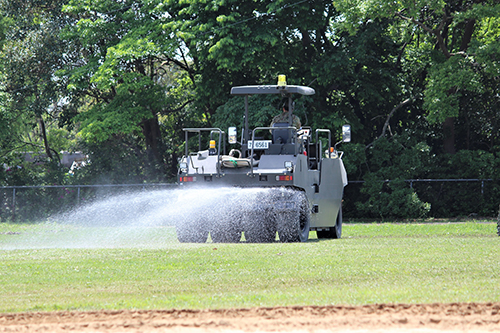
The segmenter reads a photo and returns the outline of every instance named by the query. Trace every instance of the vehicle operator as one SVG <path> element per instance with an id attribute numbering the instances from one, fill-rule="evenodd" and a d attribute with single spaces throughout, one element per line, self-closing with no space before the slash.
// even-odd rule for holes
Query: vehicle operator
<path id="1" fill-rule="evenodd" d="M 288 123 L 289 119 L 288 103 L 284 103 L 283 106 L 283 112 L 280 114 L 274 117 L 269 127 L 273 127 L 275 123 L 281 123 L 285 122 Z M 292 124 L 295 128 L 300 129 L 301 127 L 301 122 L 299 118 L 296 115 L 292 114 Z"/>

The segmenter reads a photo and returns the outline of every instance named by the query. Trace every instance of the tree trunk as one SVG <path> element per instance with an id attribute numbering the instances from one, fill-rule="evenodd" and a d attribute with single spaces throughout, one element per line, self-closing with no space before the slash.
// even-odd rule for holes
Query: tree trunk
<path id="1" fill-rule="evenodd" d="M 443 148 L 445 153 L 454 154 L 455 154 L 456 150 L 455 149 L 455 138 L 454 119 L 453 117 L 450 117 L 446 118 L 443 124 Z"/>
<path id="2" fill-rule="evenodd" d="M 157 117 L 154 117 L 150 119 L 144 120 L 142 125 L 144 137 L 145 137 L 147 149 L 151 152 L 153 157 L 158 164 L 158 165 L 163 166 L 163 155 L 160 150 L 161 142 L 161 134 L 159 125 Z"/>
<path id="3" fill-rule="evenodd" d="M 443 148 L 445 153 L 454 154 L 456 153 L 455 143 L 455 139 L 454 118 L 447 117 L 443 124 Z M 460 47 L 460 52 L 465 52 L 467 49 L 471 40 L 474 30 L 476 21 L 474 19 L 470 19 L 466 24 Z"/>
<path id="4" fill-rule="evenodd" d="M 474 31 L 476 19 L 471 19 L 466 23 L 464 34 L 461 42 L 460 51 L 466 51 L 468 47 L 472 37 Z"/>
<path id="5" fill-rule="evenodd" d="M 49 159 L 53 159 L 53 157 L 48 141 L 46 131 L 45 124 L 42 117 L 39 117 L 38 121 L 40 129 L 40 134 L 44 145 L 44 149 L 46 154 Z"/>

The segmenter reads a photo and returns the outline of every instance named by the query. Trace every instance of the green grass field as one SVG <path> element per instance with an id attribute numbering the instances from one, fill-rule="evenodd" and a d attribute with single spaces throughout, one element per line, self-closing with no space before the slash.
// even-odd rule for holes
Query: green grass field
<path id="1" fill-rule="evenodd" d="M 134 228 L 86 228 L 53 224 L 0 224 L 0 312 L 48 310 L 212 308 L 267 306 L 390 303 L 477 302 L 499 301 L 500 297 L 500 239 L 496 234 L 496 223 L 468 223 L 452 224 L 344 224 L 343 239 L 318 241 L 312 231 L 310 242 L 291 244 L 180 244 L 176 241 L 174 229 L 168 227 Z"/>

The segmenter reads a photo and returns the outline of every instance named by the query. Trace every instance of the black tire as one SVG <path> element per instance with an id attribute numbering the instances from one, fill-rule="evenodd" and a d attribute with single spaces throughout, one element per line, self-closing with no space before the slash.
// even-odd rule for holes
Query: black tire
<path id="1" fill-rule="evenodd" d="M 279 215 L 278 230 L 279 238 L 281 242 L 305 242 L 309 239 L 310 223 L 310 211 L 307 199 L 303 193 L 299 193 L 298 196 L 298 206 L 296 210 L 284 213 Z"/>
<path id="2" fill-rule="evenodd" d="M 307 242 L 309 237 L 310 229 L 310 218 L 311 210 L 308 203 L 307 198 L 303 195 L 301 207 L 300 206 L 299 226 L 300 230 L 299 239 L 300 242 Z"/>
<path id="3" fill-rule="evenodd" d="M 341 238 L 342 230 L 342 208 L 340 208 L 337 217 L 335 226 L 330 228 L 329 230 L 319 230 L 317 231 L 317 235 L 318 239 L 339 239 Z"/>
<path id="4" fill-rule="evenodd" d="M 250 229 L 245 230 L 245 238 L 248 243 L 270 243 L 275 241 L 276 237 L 276 231 L 272 232 L 268 230 L 262 229 L 258 230 L 254 228 Z"/>
<path id="5" fill-rule="evenodd" d="M 259 210 L 248 215 L 248 219 L 245 225 L 245 238 L 247 242 L 252 243 L 270 243 L 275 241 L 276 237 L 276 227 L 274 215 L 268 210 L 263 211 Z"/>
<path id="6" fill-rule="evenodd" d="M 181 225 L 176 226 L 178 240 L 182 243 L 204 243 L 207 241 L 209 232 L 207 227 L 204 221 L 195 221 Z"/>
<path id="7" fill-rule="evenodd" d="M 217 243 L 238 243 L 241 239 L 241 231 L 237 230 L 235 226 L 230 225 L 223 226 L 219 225 L 211 229 L 210 235 L 211 234 L 212 242 Z"/>

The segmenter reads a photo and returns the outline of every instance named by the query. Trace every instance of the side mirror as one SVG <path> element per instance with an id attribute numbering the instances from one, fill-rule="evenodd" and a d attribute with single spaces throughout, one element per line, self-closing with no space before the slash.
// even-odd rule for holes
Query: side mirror
<path id="1" fill-rule="evenodd" d="M 351 126 L 349 125 L 343 125 L 342 130 L 342 142 L 350 142 L 351 140 Z"/>
<path id="2" fill-rule="evenodd" d="M 230 144 L 234 144 L 237 143 L 237 131 L 236 127 L 229 127 L 228 130 L 228 141 Z"/>

